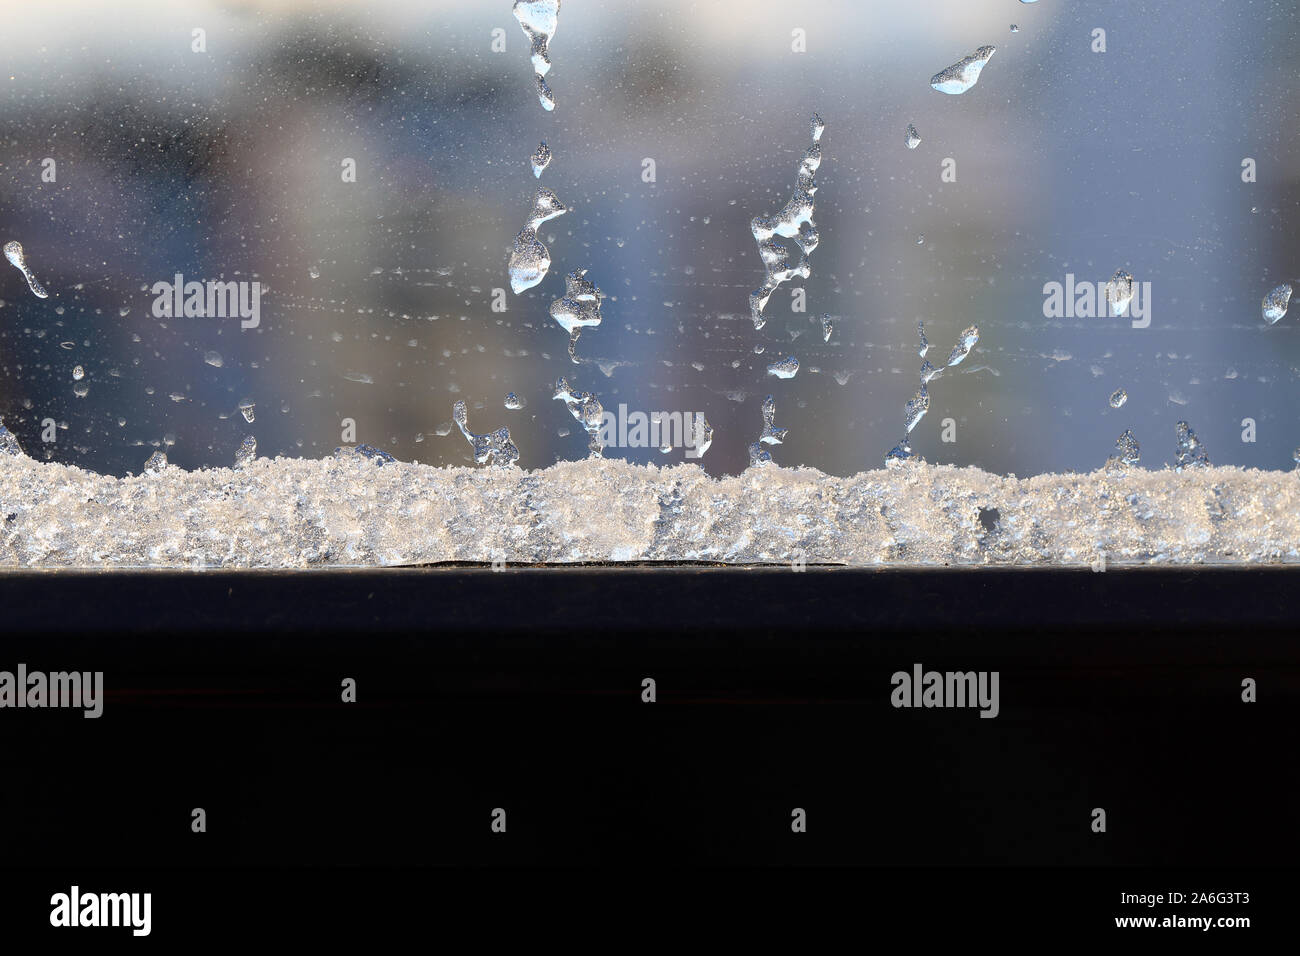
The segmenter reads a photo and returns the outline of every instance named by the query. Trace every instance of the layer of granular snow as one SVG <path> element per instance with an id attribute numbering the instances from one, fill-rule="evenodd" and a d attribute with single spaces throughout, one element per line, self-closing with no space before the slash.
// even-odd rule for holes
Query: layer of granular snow
<path id="1" fill-rule="evenodd" d="M 662 468 L 601 459 L 564 462 L 531 473 L 513 468 L 445 468 L 398 462 L 379 464 L 359 456 L 320 460 L 258 459 L 241 469 L 183 470 L 170 466 L 156 473 L 122 479 L 9 454 L 0 457 L 0 568 L 290 568 L 328 566 L 389 566 L 450 562 L 530 563 L 680 561 L 918 566 L 975 565 L 1265 564 L 1300 562 L 1300 473 L 1217 468 L 1004 477 L 969 468 L 912 463 L 844 478 L 805 468 L 757 467 L 736 477 L 710 478 L 695 463 Z"/>

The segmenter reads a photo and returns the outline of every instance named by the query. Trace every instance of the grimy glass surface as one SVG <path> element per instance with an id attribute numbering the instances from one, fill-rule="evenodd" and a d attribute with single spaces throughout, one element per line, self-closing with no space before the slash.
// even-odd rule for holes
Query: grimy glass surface
<path id="1" fill-rule="evenodd" d="M 911 553 L 892 530 L 854 544 L 864 518 L 955 487 L 918 462 L 984 469 L 964 500 L 974 548 L 996 556 L 995 476 L 1091 472 L 1141 446 L 1133 477 L 1170 535 L 1196 521 L 1172 510 L 1183 495 L 1232 501 L 1206 520 L 1237 521 L 1237 558 L 1290 561 L 1300 543 L 1286 526 L 1251 550 L 1251 503 L 1293 515 L 1300 427 L 1300 310 L 1277 318 L 1265 297 L 1300 277 L 1295 213 L 1300 157 L 1300 8 L 1288 0 L 1103 2 L 989 0 L 749 2 L 563 0 L 546 52 L 554 109 L 543 108 L 525 26 L 546 20 L 547 4 L 505 0 L 219 3 L 50 1 L 5 9 L 0 97 L 0 242 L 16 242 L 37 286 L 0 261 L 0 417 L 29 457 L 109 476 L 139 475 L 158 449 L 177 467 L 159 493 L 180 495 L 184 473 L 231 468 L 251 437 L 259 457 L 326 459 L 340 446 L 368 444 L 403 462 L 514 473 L 588 458 L 588 437 L 556 386 L 593 394 L 609 418 L 602 457 L 736 477 L 742 499 L 789 483 L 798 465 L 841 479 L 879 468 L 905 436 L 916 459 L 880 474 L 879 503 L 839 503 L 802 523 L 825 525 L 808 558 L 963 560 L 958 545 Z M 766 276 L 751 221 L 780 214 L 795 193 L 815 113 L 824 120 L 815 179 L 816 240 L 806 271 L 775 286 L 757 329 L 749 298 Z M 568 209 L 535 228 L 552 261 L 544 279 L 515 293 L 506 264 L 541 186 Z M 634 542 L 586 551 L 542 550 L 521 557 L 787 559 L 800 542 L 784 543 L 650 554 Z M 600 291 L 599 318 L 571 347 L 559 302 L 575 269 Z M 635 426 L 660 412 L 712 428 L 708 451 L 641 438 Z M 517 465 L 479 464 L 452 411 L 463 400 L 471 434 L 508 427 Z M 189 283 L 236 283 L 246 311 L 185 315 Z M 52 506 L 53 471 L 3 483 L 6 510 Z M 461 501 L 480 545 L 494 504 L 447 474 L 446 501 Z M 476 558 L 468 549 L 418 550 L 351 554 L 359 563 Z M 917 395 L 923 360 L 939 368 L 972 325 L 979 341 Z M 1117 273 L 1131 275 L 1133 300 L 1116 315 L 1106 287 Z M 1196 557 L 1167 536 L 1129 558 Z M 1176 464 L 1181 421 L 1195 433 L 1183 472 L 1135 473 Z M 1215 465 L 1270 471 L 1189 477 L 1201 452 Z M 587 501 L 630 489 L 585 473 Z M 1043 560 L 1097 560 L 1083 539 Z M 776 508 L 826 501 L 812 484 Z M 769 394 L 776 443 L 759 441 Z M 544 141 L 552 157 L 536 177 L 531 158 Z M 411 490 L 398 525 L 420 520 Z M 931 345 L 918 355 L 918 321 Z"/>

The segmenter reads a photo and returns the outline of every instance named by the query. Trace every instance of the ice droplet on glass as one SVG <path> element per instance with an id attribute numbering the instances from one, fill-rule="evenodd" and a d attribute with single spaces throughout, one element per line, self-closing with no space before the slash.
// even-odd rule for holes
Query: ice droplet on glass
<path id="1" fill-rule="evenodd" d="M 536 79 L 539 98 L 544 109 L 552 110 L 555 104 L 553 96 L 543 78 L 550 71 L 549 45 L 558 27 L 558 16 L 561 4 L 559 0 L 514 0 L 513 13 L 530 43 L 530 56 Z"/>
<path id="2" fill-rule="evenodd" d="M 913 398 L 906 403 L 905 410 L 905 430 L 909 434 L 915 427 L 928 411 L 930 402 L 929 395 L 924 382 L 921 382 Z"/>
<path id="3" fill-rule="evenodd" d="M 976 325 L 971 325 L 962 331 L 958 344 L 952 350 L 946 363 L 947 367 L 953 367 L 961 363 L 968 355 L 978 341 L 980 331 Z"/>
<path id="4" fill-rule="evenodd" d="M 72 371 L 72 377 L 74 381 L 81 381 L 84 377 L 85 374 L 84 369 L 81 365 L 76 365 Z"/>
<path id="5" fill-rule="evenodd" d="M 223 357 L 216 351 L 209 350 L 205 352 L 204 357 L 205 364 L 218 368 L 223 367 L 224 361 Z"/>
<path id="6" fill-rule="evenodd" d="M 246 422 L 251 423 L 255 422 L 255 403 L 250 399 L 245 399 L 239 402 L 239 410 Z"/>
<path id="7" fill-rule="evenodd" d="M 1109 406 L 1117 409 L 1122 407 L 1126 402 L 1128 397 L 1124 388 L 1118 388 L 1109 396 Z"/>
<path id="8" fill-rule="evenodd" d="M 3 422 L 3 418 L 0 416 L 0 455 L 21 456 L 25 454 L 16 436 L 6 428 Z"/>
<path id="9" fill-rule="evenodd" d="M 1140 460 L 1140 446 L 1131 429 L 1127 429 L 1116 441 L 1114 454 L 1107 461 L 1107 466 L 1125 465 L 1136 465 Z"/>
<path id="10" fill-rule="evenodd" d="M 502 427 L 488 433 L 480 435 L 470 431 L 467 426 L 467 404 L 462 400 L 456 402 L 453 407 L 453 420 L 472 447 L 474 459 L 479 464 L 489 463 L 504 467 L 514 464 L 519 458 L 519 450 L 512 440 L 508 427 Z"/>
<path id="11" fill-rule="evenodd" d="M 769 365 L 767 368 L 767 373 L 782 379 L 789 379 L 795 377 L 799 368 L 799 363 L 797 357 L 790 356 L 785 359 Z"/>
<path id="12" fill-rule="evenodd" d="M 889 468 L 896 468 L 902 463 L 914 457 L 913 453 L 907 438 L 904 438 L 884 456 L 884 464 Z"/>
<path id="13" fill-rule="evenodd" d="M 1128 307 L 1133 297 L 1133 276 L 1125 270 L 1119 269 L 1107 283 L 1105 293 L 1113 317 L 1123 314 Z"/>
<path id="14" fill-rule="evenodd" d="M 237 469 L 245 467 L 256 458 L 257 444 L 255 436 L 248 436 L 242 442 L 235 454 L 234 467 Z"/>
<path id="15" fill-rule="evenodd" d="M 929 343 L 924 330 L 923 321 L 918 321 L 917 328 L 919 339 L 918 356 L 924 359 L 927 354 L 929 347 Z"/>
<path id="16" fill-rule="evenodd" d="M 763 427 L 758 440 L 749 447 L 750 464 L 753 466 L 766 464 L 772 461 L 771 454 L 762 447 L 766 444 L 781 444 L 788 433 L 788 429 L 775 425 L 776 404 L 773 395 L 767 395 L 762 404 L 761 411 L 763 422 Z"/>
<path id="17" fill-rule="evenodd" d="M 569 352 L 572 361 L 577 365 L 576 344 L 583 328 L 598 327 L 602 322 L 601 305 L 604 295 L 593 283 L 585 279 L 587 269 L 575 269 L 566 275 L 565 281 L 566 287 L 564 296 L 553 301 L 549 309 L 551 317 L 570 335 Z"/>
<path id="18" fill-rule="evenodd" d="M 1272 289 L 1262 301 L 1262 316 L 1271 326 L 1286 316 L 1289 306 L 1289 302 L 1292 292 L 1292 286 L 1287 282 Z"/>
<path id="19" fill-rule="evenodd" d="M 830 314 L 824 314 L 821 319 L 823 334 L 823 341 L 828 343 L 833 333 L 833 321 Z"/>
<path id="20" fill-rule="evenodd" d="M 320 278 L 321 272 L 318 266 L 314 265 L 309 268 L 308 274 L 311 279 L 315 279 Z"/>
<path id="21" fill-rule="evenodd" d="M 535 177 L 539 178 L 552 160 L 552 154 L 550 149 L 546 142 L 542 141 L 530 158 L 531 167 Z"/>
<path id="22" fill-rule="evenodd" d="M 600 433 L 604 412 L 602 405 L 593 393 L 574 390 L 563 376 L 556 381 L 553 398 L 564 401 L 570 412 L 589 435 L 588 449 L 593 457 L 602 457 L 604 445 L 601 440 Z"/>
<path id="23" fill-rule="evenodd" d="M 507 265 L 508 274 L 513 292 L 517 294 L 536 285 L 544 279 L 550 267 L 551 259 L 547 247 L 537 238 L 536 229 L 544 222 L 563 214 L 569 210 L 548 187 L 539 187 L 533 201 L 531 210 L 523 228 L 516 237 Z"/>
<path id="24" fill-rule="evenodd" d="M 976 51 L 932 77 L 930 84 L 936 91 L 948 94 L 961 94 L 973 87 L 977 82 L 982 70 L 997 49 L 991 45 L 980 46 Z"/>
<path id="25" fill-rule="evenodd" d="M 1207 467 L 1211 464 L 1202 444 L 1186 421 L 1179 421 L 1176 425 L 1176 436 L 1177 442 L 1175 470 L 1179 472 L 1191 467 Z"/>
<path id="26" fill-rule="evenodd" d="M 922 140 L 920 135 L 914 124 L 909 123 L 906 130 L 905 137 L 905 145 L 909 150 L 913 150 L 919 146 Z"/>
<path id="27" fill-rule="evenodd" d="M 1010 33 L 1018 33 L 1019 31 L 1018 25 L 1014 23 L 1010 25 Z"/>
<path id="28" fill-rule="evenodd" d="M 693 457 L 698 458 L 703 456 L 711 446 L 714 436 L 714 430 L 702 413 L 694 416 L 693 433 L 693 443 L 691 447 L 693 453 Z"/>
<path id="29" fill-rule="evenodd" d="M 36 278 L 34 273 L 26 262 L 23 248 L 18 241 L 10 241 L 4 245 L 4 253 L 7 260 L 15 267 L 21 271 L 26 279 L 32 293 L 40 298 L 48 298 L 48 293 Z"/>
<path id="30" fill-rule="evenodd" d="M 142 474 L 153 474 L 161 471 L 167 468 L 169 463 L 166 454 L 160 450 L 156 450 L 149 455 L 142 467 Z"/>
<path id="31" fill-rule="evenodd" d="M 765 272 L 763 284 L 749 295 L 751 317 L 756 329 L 761 329 L 765 323 L 763 312 L 772 293 L 784 282 L 796 276 L 808 278 L 811 274 L 808 258 L 817 247 L 819 237 L 813 217 L 814 212 L 815 174 L 821 163 L 822 155 L 819 140 L 825 125 L 819 114 L 814 113 L 811 128 L 813 143 L 803 154 L 798 171 L 795 190 L 789 201 L 777 214 L 756 216 L 751 221 L 751 232 L 756 243 Z M 777 242 L 775 237 L 791 239 L 800 251 L 799 261 L 792 266 L 788 259 L 789 250 Z"/>
<path id="32" fill-rule="evenodd" d="M 515 392 L 510 392 L 505 396 L 504 403 L 504 407 L 509 410 L 519 410 L 524 407 L 526 403 L 523 399 L 519 398 Z"/>

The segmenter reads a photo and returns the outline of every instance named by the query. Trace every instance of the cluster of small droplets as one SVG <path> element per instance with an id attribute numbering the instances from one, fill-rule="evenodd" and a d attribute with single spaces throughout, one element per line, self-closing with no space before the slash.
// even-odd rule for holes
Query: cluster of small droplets
<path id="1" fill-rule="evenodd" d="M 593 393 L 575 390 L 570 385 L 562 376 L 555 384 L 553 398 L 564 401 L 570 412 L 589 435 L 588 449 L 593 457 L 602 457 L 604 446 L 600 435 L 604 412 L 602 405 Z"/>
<path id="2" fill-rule="evenodd" d="M 1176 437 L 1177 441 L 1175 470 L 1181 473 L 1185 468 L 1200 467 L 1207 467 L 1211 464 L 1202 444 L 1186 421 L 1178 421 L 1176 425 Z"/>
<path id="3" fill-rule="evenodd" d="M 762 404 L 762 410 L 763 428 L 757 441 L 749 446 L 750 466 L 764 465 L 772 462 L 771 454 L 763 446 L 767 444 L 781 444 L 787 435 L 788 429 L 775 425 L 776 404 L 773 396 L 767 395 Z"/>
<path id="4" fill-rule="evenodd" d="M 472 447 L 475 462 L 479 464 L 491 463 L 500 466 L 508 466 L 514 464 L 520 456 L 519 450 L 511 438 L 509 428 L 504 426 L 493 431 L 481 435 L 473 433 L 468 429 L 466 403 L 462 400 L 455 403 L 453 409 L 453 420 Z"/>
<path id="5" fill-rule="evenodd" d="M 751 228 L 766 274 L 763 284 L 750 294 L 751 317 L 756 329 L 761 329 L 765 323 L 763 311 L 773 292 L 784 282 L 796 276 L 808 278 L 811 274 L 808 258 L 817 246 L 819 238 L 814 219 L 815 174 L 821 164 L 822 154 L 819 142 L 825 123 L 815 112 L 811 125 L 812 144 L 804 153 L 800 161 L 795 190 L 789 201 L 775 216 L 756 216 L 751 221 Z M 776 241 L 776 237 L 791 239 L 799 247 L 800 257 L 797 263 L 790 265 L 787 250 Z"/>
<path id="6" fill-rule="evenodd" d="M 576 269 L 567 274 L 565 279 L 566 287 L 564 295 L 553 301 L 550 307 L 550 316 L 570 335 L 569 354 L 573 363 L 578 364 L 576 345 L 583 328 L 597 328 L 602 322 L 601 304 L 605 294 L 585 277 L 587 269 Z"/>

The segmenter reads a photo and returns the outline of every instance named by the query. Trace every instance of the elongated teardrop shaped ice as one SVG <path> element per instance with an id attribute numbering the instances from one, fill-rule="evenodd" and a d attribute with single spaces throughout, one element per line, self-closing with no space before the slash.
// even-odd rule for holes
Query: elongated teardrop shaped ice
<path id="1" fill-rule="evenodd" d="M 523 229 L 516 237 L 507 264 L 507 271 L 513 293 L 518 294 L 540 283 L 548 273 L 552 261 L 548 249 L 538 238 L 536 230 L 544 222 L 566 213 L 568 209 L 548 187 L 539 187 Z"/>
<path id="2" fill-rule="evenodd" d="M 513 13 L 530 44 L 530 57 L 534 71 L 539 99 L 543 108 L 549 111 L 554 109 L 555 103 L 554 98 L 544 78 L 551 68 L 549 45 L 557 31 L 561 0 L 514 0 Z"/>
<path id="3" fill-rule="evenodd" d="M 36 278 L 34 273 L 26 262 L 23 248 L 18 241 L 10 241 L 4 245 L 4 253 L 7 260 L 15 267 L 21 271 L 26 279 L 32 293 L 40 298 L 48 298 L 48 293 Z"/>
<path id="4" fill-rule="evenodd" d="M 1262 305 L 1262 316 L 1270 325 L 1275 324 L 1286 316 L 1289 306 L 1289 300 L 1292 294 L 1292 285 L 1285 283 L 1271 290 L 1264 299 Z"/>
<path id="5" fill-rule="evenodd" d="M 530 159 L 531 167 L 535 177 L 539 178 L 550 163 L 552 158 L 551 150 L 544 140 L 539 145 L 537 149 L 532 155 Z"/>
<path id="6" fill-rule="evenodd" d="M 984 67 L 997 49 L 991 45 L 980 46 L 976 51 L 932 77 L 930 84 L 937 91 L 948 94 L 961 94 L 972 88 L 977 82 Z"/>

